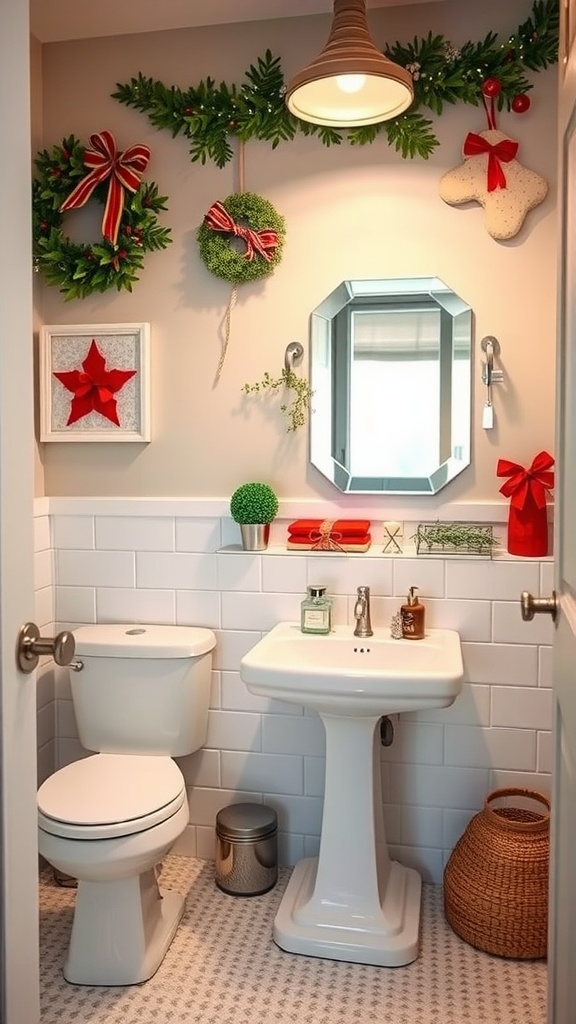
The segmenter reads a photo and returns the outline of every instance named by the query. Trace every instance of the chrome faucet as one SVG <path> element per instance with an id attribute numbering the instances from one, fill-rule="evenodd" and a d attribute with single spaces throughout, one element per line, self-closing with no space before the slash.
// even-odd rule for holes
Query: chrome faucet
<path id="1" fill-rule="evenodd" d="M 367 586 L 359 586 L 357 589 L 357 597 L 354 608 L 354 616 L 356 623 L 353 635 L 359 637 L 369 637 L 373 635 L 370 617 L 370 588 Z"/>

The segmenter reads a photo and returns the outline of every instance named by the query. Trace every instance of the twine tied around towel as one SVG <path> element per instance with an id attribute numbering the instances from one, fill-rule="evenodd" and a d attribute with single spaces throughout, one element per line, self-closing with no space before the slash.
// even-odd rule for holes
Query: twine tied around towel
<path id="1" fill-rule="evenodd" d="M 318 531 L 310 531 L 310 539 L 312 543 L 312 550 L 319 550 L 344 551 L 344 548 L 337 542 L 341 540 L 343 536 L 341 532 L 332 533 L 335 520 L 323 520 L 320 525 Z"/>

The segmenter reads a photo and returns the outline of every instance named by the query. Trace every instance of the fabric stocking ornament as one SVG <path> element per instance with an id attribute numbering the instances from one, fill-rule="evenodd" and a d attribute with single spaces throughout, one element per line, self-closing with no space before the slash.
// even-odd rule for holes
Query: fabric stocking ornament
<path id="1" fill-rule="evenodd" d="M 497 129 L 494 106 L 494 98 L 500 91 L 500 82 L 495 79 L 487 79 L 483 87 L 483 98 L 488 124 L 487 130 L 479 133 L 470 132 L 465 140 L 463 148 L 464 161 L 460 166 L 449 171 L 440 179 L 439 196 L 447 203 L 454 206 L 476 201 L 484 208 L 486 229 L 492 238 L 499 240 L 511 239 L 519 232 L 529 211 L 542 202 L 547 195 L 548 187 L 544 178 L 535 172 L 523 166 L 516 158 L 518 143 Z M 518 104 L 513 108 L 521 113 L 528 108 L 529 104 Z M 486 97 L 490 98 L 490 107 L 486 102 Z"/>

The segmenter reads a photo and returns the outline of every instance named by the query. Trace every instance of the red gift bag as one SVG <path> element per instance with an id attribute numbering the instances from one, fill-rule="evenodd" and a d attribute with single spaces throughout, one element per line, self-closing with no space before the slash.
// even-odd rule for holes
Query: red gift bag
<path id="1" fill-rule="evenodd" d="M 505 476 L 509 478 L 500 489 L 500 493 L 511 498 L 508 523 L 507 551 L 512 554 L 535 557 L 548 555 L 547 493 L 554 487 L 554 473 L 550 471 L 555 461 L 549 453 L 542 451 L 536 456 L 528 470 L 503 458 L 499 460 L 497 466 L 497 475 L 501 477 Z"/>

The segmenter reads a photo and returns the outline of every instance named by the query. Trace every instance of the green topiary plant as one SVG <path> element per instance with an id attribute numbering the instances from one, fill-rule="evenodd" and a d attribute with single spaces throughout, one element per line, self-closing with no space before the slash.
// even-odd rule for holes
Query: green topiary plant
<path id="1" fill-rule="evenodd" d="M 234 521 L 240 524 L 264 524 L 272 522 L 278 512 L 279 504 L 277 496 L 269 485 L 261 482 L 249 482 L 238 487 L 231 497 L 230 506 L 230 512 Z"/>

